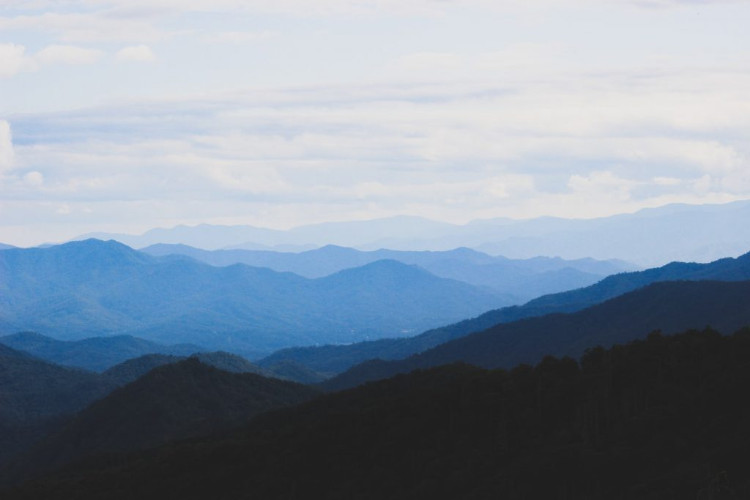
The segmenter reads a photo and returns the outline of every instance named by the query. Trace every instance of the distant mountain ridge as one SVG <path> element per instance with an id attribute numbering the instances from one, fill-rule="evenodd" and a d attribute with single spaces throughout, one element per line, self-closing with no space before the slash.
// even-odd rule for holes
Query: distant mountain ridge
<path id="1" fill-rule="evenodd" d="M 379 261 L 314 280 L 287 273 L 241 265 L 218 268 L 179 256 L 156 258 L 113 241 L 89 240 L 45 248 L 0 250 L 0 332 L 30 330 L 64 339 L 78 339 L 95 336 L 127 334 L 162 343 L 192 343 L 208 350 L 226 350 L 253 356 L 291 345 L 354 341 L 417 332 L 510 303 L 501 294 L 453 280 L 437 277 L 419 268 L 394 261 Z"/>
<path id="2" fill-rule="evenodd" d="M 410 265 L 416 265 L 439 277 L 462 281 L 475 286 L 488 287 L 506 295 L 520 303 L 542 295 L 590 285 L 611 274 L 634 270 L 635 266 L 622 261 L 599 261 L 592 259 L 565 260 L 558 258 L 539 257 L 513 260 L 502 257 L 494 257 L 465 247 L 446 251 L 400 251 L 390 250 L 364 251 L 332 245 L 298 253 L 245 250 L 223 250 L 207 251 L 183 245 L 157 244 L 140 250 L 153 256 L 184 255 L 215 266 L 225 266 L 241 263 L 258 267 L 264 267 L 281 272 L 291 272 L 309 278 L 320 278 L 343 270 L 367 265 L 380 260 L 393 260 Z"/>
<path id="3" fill-rule="evenodd" d="M 595 284 L 584 288 L 540 297 L 520 306 L 512 306 L 487 312 L 477 317 L 427 331 L 414 337 L 399 339 L 383 339 L 346 345 L 335 345 L 288 348 L 277 352 L 259 361 L 260 365 L 277 363 L 284 360 L 295 361 L 318 371 L 327 372 L 341 372 L 356 364 L 372 359 L 394 360 L 405 358 L 444 343 L 500 324 L 553 313 L 572 313 L 656 282 L 680 280 L 704 280 L 737 281 L 750 280 L 750 252 L 736 258 L 725 258 L 706 264 L 674 262 L 661 267 L 610 276 Z"/>
<path id="4" fill-rule="evenodd" d="M 417 217 L 396 217 L 366 221 L 317 224 L 299 227 L 284 231 L 242 226 L 180 226 L 170 229 L 155 229 L 140 235 L 98 233 L 92 236 L 102 239 L 116 239 L 137 249 L 160 243 L 183 244 L 206 249 L 237 248 L 268 249 L 321 247 L 330 244 L 366 250 L 385 248 L 400 250 L 447 250 L 460 247 L 468 247 L 494 255 L 501 255 L 511 258 L 529 258 L 543 255 L 574 259 L 589 257 L 601 260 L 620 259 L 645 267 L 658 266 L 675 260 L 707 262 L 726 256 L 739 255 L 750 247 L 750 200 L 715 205 L 687 205 L 677 204 L 642 210 L 635 213 L 590 219 L 562 219 L 551 217 L 521 220 L 503 218 L 473 221 L 464 225 L 437 222 Z"/>

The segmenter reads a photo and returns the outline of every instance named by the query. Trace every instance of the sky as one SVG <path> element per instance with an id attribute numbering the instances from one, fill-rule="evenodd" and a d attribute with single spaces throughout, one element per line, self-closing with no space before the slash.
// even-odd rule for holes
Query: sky
<path id="1" fill-rule="evenodd" d="M 92 231 L 136 233 L 179 224 L 243 224 L 282 229 L 311 223 L 412 215 L 456 223 L 495 217 L 529 218 L 546 215 L 576 218 L 600 217 L 673 203 L 722 203 L 750 197 L 750 1 L 708 0 L 0 0 L 0 242 L 24 246 L 64 240 Z"/>

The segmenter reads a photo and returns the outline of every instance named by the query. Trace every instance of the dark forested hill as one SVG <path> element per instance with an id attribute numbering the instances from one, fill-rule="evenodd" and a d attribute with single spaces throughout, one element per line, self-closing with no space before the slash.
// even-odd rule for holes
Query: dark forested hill
<path id="1" fill-rule="evenodd" d="M 655 330 L 672 333 L 689 328 L 710 325 L 726 333 L 750 324 L 750 282 L 681 281 L 656 283 L 578 312 L 567 314 L 560 313 L 526 319 L 493 327 L 443 344 L 405 359 L 393 361 L 370 361 L 357 366 L 322 384 L 329 389 L 340 389 L 414 370 L 459 361 L 490 368 L 514 366 L 519 363 L 535 363 L 546 354 L 580 356 L 586 348 L 598 345 L 607 346 L 640 338 Z"/>
<path id="2" fill-rule="evenodd" d="M 69 340 L 102 335 L 129 334 L 164 343 L 192 342 L 210 350 L 223 349 L 250 355 L 292 345 L 356 341 L 416 332 L 480 313 L 508 303 L 497 293 L 452 280 L 437 277 L 419 268 L 393 261 L 380 261 L 315 280 L 244 265 L 217 268 L 180 256 L 159 258 L 140 253 L 118 243 L 89 240 L 46 248 L 0 250 L 0 326 L 11 331 L 31 330 Z"/>
<path id="3" fill-rule="evenodd" d="M 512 306 L 490 311 L 472 319 L 430 330 L 413 337 L 397 339 L 387 339 L 343 345 L 290 348 L 275 353 L 259 362 L 262 366 L 288 360 L 303 364 L 317 371 L 339 373 L 359 363 L 372 359 L 394 360 L 402 359 L 449 341 L 496 325 L 558 312 L 575 312 L 655 282 L 675 280 L 708 280 L 731 281 L 750 280 L 750 252 L 740 257 L 723 259 L 707 264 L 685 263 L 672 263 L 661 267 L 638 272 L 623 273 L 611 276 L 589 287 L 541 297 L 520 306 Z"/>
<path id="4" fill-rule="evenodd" d="M 30 470 L 37 471 L 56 466 L 95 453 L 126 451 L 151 447 L 171 440 L 220 432 L 235 426 L 262 412 L 310 399 L 318 392 L 310 387 L 248 373 L 230 373 L 207 365 L 194 358 L 156 368 L 134 382 L 116 390 L 78 414 L 62 429 L 44 440 L 11 468 L 10 476 L 22 476 Z"/>
<path id="5" fill-rule="evenodd" d="M 3 495 L 8 500 L 35 498 L 119 499 L 148 498 L 214 499 L 261 498 L 269 500 L 313 498 L 414 500 L 444 498 L 604 499 L 745 498 L 750 497 L 750 405 L 746 396 L 750 383 L 750 330 L 727 337 L 706 329 L 669 337 L 650 335 L 647 339 L 607 350 L 600 348 L 589 350 L 579 363 L 569 358 L 546 357 L 537 365 L 490 371 L 459 365 L 420 371 L 324 397 L 302 405 L 256 418 L 244 431 L 217 439 L 180 443 L 147 453 L 114 457 L 100 457 Z"/>

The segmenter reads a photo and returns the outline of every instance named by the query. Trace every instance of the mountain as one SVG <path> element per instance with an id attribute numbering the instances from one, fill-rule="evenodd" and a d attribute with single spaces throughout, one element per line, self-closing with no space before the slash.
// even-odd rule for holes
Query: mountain
<path id="1" fill-rule="evenodd" d="M 476 286 L 487 287 L 509 296 L 520 302 L 542 295 L 590 285 L 611 274 L 634 270 L 634 266 L 622 261 L 598 261 L 591 259 L 582 259 L 567 261 L 562 259 L 541 257 L 513 260 L 502 257 L 495 257 L 465 248 L 460 248 L 447 251 L 428 251 L 414 252 L 389 250 L 363 251 L 333 245 L 298 253 L 244 250 L 223 250 L 207 251 L 183 245 L 158 244 L 144 248 L 143 252 L 153 256 L 184 255 L 215 266 L 226 266 L 238 263 L 267 268 L 282 272 L 291 272 L 309 278 L 319 278 L 347 269 L 363 266 L 380 260 L 394 260 L 405 264 L 416 265 L 437 276 L 465 282 Z"/>
<path id="2" fill-rule="evenodd" d="M 459 361 L 487 368 L 510 367 L 523 363 L 536 363 L 545 355 L 579 357 L 588 348 L 611 345 L 645 337 L 652 331 L 673 333 L 691 328 L 710 325 L 725 334 L 750 325 L 750 281 L 730 282 L 708 281 L 658 282 L 575 313 L 565 314 L 559 313 L 502 324 L 445 343 L 402 360 L 390 361 L 373 360 L 356 366 L 322 384 L 327 390 L 337 390 L 355 386 L 368 381 L 387 378 L 397 374 Z"/>
<path id="3" fill-rule="evenodd" d="M 63 341 L 32 332 L 22 332 L 0 337 L 0 343 L 21 351 L 27 352 L 38 358 L 60 365 L 82 368 L 88 370 L 100 372 L 129 359 L 152 353 L 167 354 L 178 356 L 185 356 L 201 351 L 201 347 L 186 344 L 169 346 L 126 335 L 121 335 L 109 337 L 96 337 L 75 341 Z"/>
<path id="4" fill-rule="evenodd" d="M 657 335 L 616 348 L 591 350 L 579 361 L 546 357 L 538 365 L 488 371 L 461 364 L 420 371 L 323 397 L 301 405 L 257 417 L 242 431 L 210 439 L 173 444 L 145 453 L 95 458 L 3 494 L 6 500 L 36 498 L 117 499 L 138 498 L 225 499 L 356 498 L 360 499 L 509 498 L 652 498 L 747 498 L 750 494 L 750 431 L 746 424 L 750 409 L 746 392 L 750 378 L 750 330 L 726 338 L 709 330 L 668 337 Z"/>
<path id="5" fill-rule="evenodd" d="M 194 358 L 207 365 L 232 373 L 252 373 L 269 378 L 275 378 L 309 385 L 322 382 L 327 377 L 292 361 L 282 362 L 263 368 L 237 355 L 225 352 L 203 352 L 190 356 L 190 359 Z M 129 383 L 139 378 L 155 368 L 165 365 L 179 362 L 189 358 L 160 354 L 149 354 L 127 360 L 104 371 L 101 375 L 118 387 Z"/>
<path id="6" fill-rule="evenodd" d="M 656 282 L 675 280 L 712 280 L 727 281 L 750 280 L 750 252 L 737 258 L 725 258 L 706 264 L 674 262 L 661 267 L 635 272 L 613 275 L 589 287 L 540 297 L 520 306 L 513 306 L 487 312 L 475 318 L 427 331 L 417 336 L 397 339 L 382 339 L 345 345 L 332 345 L 286 348 L 257 362 L 262 366 L 287 360 L 297 362 L 319 372 L 330 373 L 339 373 L 359 363 L 372 359 L 393 360 L 405 358 L 457 338 L 492 327 L 501 323 L 508 323 L 522 319 L 560 312 L 574 312 Z"/>
<path id="7" fill-rule="evenodd" d="M 750 248 L 750 227 L 746 222 L 750 217 L 750 200 L 716 205 L 688 205 L 676 204 L 642 210 L 634 213 L 591 219 L 564 219 L 549 217 L 519 220 L 505 218 L 473 221 L 465 225 L 447 224 L 414 217 L 396 217 L 376 220 L 318 224 L 283 231 L 239 226 L 179 226 L 175 228 L 153 230 L 141 235 L 95 235 L 101 239 L 116 239 L 138 249 L 160 243 L 183 244 L 206 249 L 237 247 L 271 249 L 280 245 L 320 247 L 331 244 L 366 250 L 389 248 L 397 250 L 447 250 L 460 247 L 468 247 L 491 254 L 514 258 L 529 258 L 541 255 L 561 257 L 565 259 L 595 258 L 600 260 L 621 259 L 645 267 L 659 266 L 675 260 L 707 262 L 726 256 L 738 255 Z"/>
<path id="8" fill-rule="evenodd" d="M 140 235 L 134 235 L 103 233 L 93 233 L 81 236 L 75 239 L 113 239 L 135 248 L 142 248 L 159 243 L 182 244 L 205 249 L 217 249 L 235 247 L 272 250 L 293 247 L 317 247 L 332 243 L 342 246 L 356 246 L 363 241 L 372 242 L 388 237 L 409 238 L 431 238 L 438 234 L 448 234 L 455 226 L 418 217 L 399 216 L 388 218 L 363 221 L 324 223 L 298 227 L 287 231 L 253 227 L 245 225 L 237 226 L 222 226 L 203 224 L 195 226 L 179 226 L 172 228 L 159 228 L 150 230 Z"/>
<path id="9" fill-rule="evenodd" d="M 127 361 L 98 374 L 78 369 L 64 367 L 35 358 L 29 354 L 0 344 L 0 466 L 64 424 L 74 414 L 84 409 L 95 400 L 105 397 L 118 387 L 131 383 L 158 367 L 185 362 L 184 358 L 161 354 L 151 354 Z M 237 372 L 257 372 L 270 373 L 235 355 L 227 353 L 201 353 L 191 360 Z M 299 369 L 296 375 L 316 382 L 321 380 Z M 287 387 L 286 382 L 278 381 L 263 382 L 268 387 Z M 283 376 L 287 378 L 296 374 L 288 367 Z M 248 400 L 244 406 L 255 404 Z"/>
<path id="10" fill-rule="evenodd" d="M 380 261 L 314 280 L 287 273 L 241 265 L 217 268 L 180 256 L 156 258 L 113 241 L 86 240 L 42 249 L 15 249 L 0 251 L 0 328 L 13 331 L 30 330 L 68 340 L 97 336 L 130 335 L 161 343 L 193 343 L 207 350 L 224 350 L 254 356 L 288 346 L 321 343 L 345 343 L 379 337 L 404 335 L 480 313 L 509 303 L 497 293 L 456 281 L 437 277 L 419 268 L 392 261 Z"/>
<path id="11" fill-rule="evenodd" d="M 124 386 L 134 381 L 143 376 L 152 370 L 158 367 L 183 361 L 184 357 L 162 354 L 147 354 L 135 358 L 129 359 L 111 367 L 102 372 L 102 376 L 111 381 L 116 386 Z"/>
<path id="12" fill-rule="evenodd" d="M 111 385 L 102 380 L 97 374 L 77 369 L 63 367 L 40 360 L 3 346 L 0 350 L 0 384 L 3 403 L 0 407 L 0 420 L 4 422 L 22 422 L 27 420 L 51 417 L 74 412 L 84 407 L 96 398 L 105 394 L 111 389 Z"/>
<path id="13" fill-rule="evenodd" d="M 96 399 L 108 393 L 114 386 L 96 374 L 76 369 L 67 368 L 51 364 L 0 344 L 0 464 L 4 463 L 17 453 L 26 448 L 61 422 L 63 417 L 80 410 Z"/>
<path id="14" fill-rule="evenodd" d="M 63 428 L 35 446 L 33 451 L 14 464 L 9 475 L 17 475 L 28 469 L 36 471 L 45 470 L 92 454 L 128 451 L 149 448 L 171 440 L 210 434 L 226 430 L 245 422 L 254 415 L 274 409 L 299 403 L 317 395 L 317 391 L 307 386 L 246 373 L 230 373 L 207 365 L 194 358 L 155 368 L 137 380 L 116 390 L 79 413 Z"/>

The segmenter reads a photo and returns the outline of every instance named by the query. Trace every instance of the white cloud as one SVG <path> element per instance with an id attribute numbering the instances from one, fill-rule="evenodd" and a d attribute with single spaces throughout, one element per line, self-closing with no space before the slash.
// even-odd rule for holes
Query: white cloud
<path id="1" fill-rule="evenodd" d="M 265 30 L 256 32 L 248 31 L 229 31 L 211 34 L 203 37 L 203 40 L 210 43 L 225 43 L 238 44 L 251 43 L 279 38 L 280 34 L 279 32 L 268 30 Z"/>
<path id="2" fill-rule="evenodd" d="M 458 69 L 462 64 L 462 59 L 458 54 L 450 52 L 421 52 L 403 56 L 398 59 L 395 64 L 398 71 L 449 71 Z"/>
<path id="3" fill-rule="evenodd" d="M 0 119 L 0 172 L 8 170 L 13 166 L 14 152 L 10 124 L 6 121 Z"/>
<path id="4" fill-rule="evenodd" d="M 44 178 L 43 174 L 37 171 L 33 171 L 23 175 L 23 179 L 26 184 L 33 187 L 38 187 L 44 185 Z"/>
<path id="5" fill-rule="evenodd" d="M 0 16 L 0 32 L 23 32 L 51 34 L 59 41 L 68 43 L 121 42 L 139 41 L 138 42 L 161 40 L 168 35 L 155 25 L 156 18 L 152 15 L 146 16 L 110 16 L 106 10 L 91 10 L 91 5 L 81 4 L 83 11 L 73 13 L 52 11 L 7 17 Z"/>
<path id="6" fill-rule="evenodd" d="M 61 66 L 1 83 L 14 93 L 8 101 L 33 104 L 38 109 L 86 108 L 79 111 L 33 114 L 19 104 L 14 117 L 15 155 L 7 124 L 0 128 L 0 168 L 16 168 L 3 178 L 3 214 L 17 199 L 51 213 L 67 202 L 73 223 L 89 201 L 97 214 L 135 214 L 132 223 L 147 226 L 155 213 L 171 220 L 222 220 L 238 222 L 248 213 L 267 225 L 411 213 L 456 220 L 503 215 L 600 215 L 673 201 L 715 201 L 750 196 L 750 67 L 743 51 L 747 44 L 740 2 L 725 8 L 701 2 L 701 16 L 694 16 L 689 1 L 585 0 L 560 1 L 404 0 L 148 0 L 35 0 L 36 9 L 21 1 L 0 15 L 0 30 L 27 45 L 0 44 L 0 76 L 13 76 L 51 62 L 95 62 L 95 48 L 116 54 L 113 59 L 139 61 L 170 60 L 158 72 L 137 64 L 101 65 L 88 70 L 85 84 L 72 76 L 78 69 Z M 101 107 L 101 102 L 123 102 L 122 106 Z M 213 90 L 244 87 L 234 93 Z"/>
<path id="7" fill-rule="evenodd" d="M 11 43 L 0 44 L 0 78 L 4 78 L 11 77 L 23 71 L 27 71 L 35 69 L 35 64 L 25 53 L 25 46 Z"/>
<path id="8" fill-rule="evenodd" d="M 68 45 L 50 45 L 38 52 L 35 57 L 40 63 L 47 64 L 59 64 L 82 65 L 93 64 L 100 60 L 103 56 L 104 52 L 100 50 Z"/>
<path id="9" fill-rule="evenodd" d="M 146 45 L 139 45 L 135 46 L 130 46 L 120 49 L 116 54 L 116 58 L 123 61 L 146 62 L 152 62 L 156 61 L 156 56 L 150 47 Z"/>

